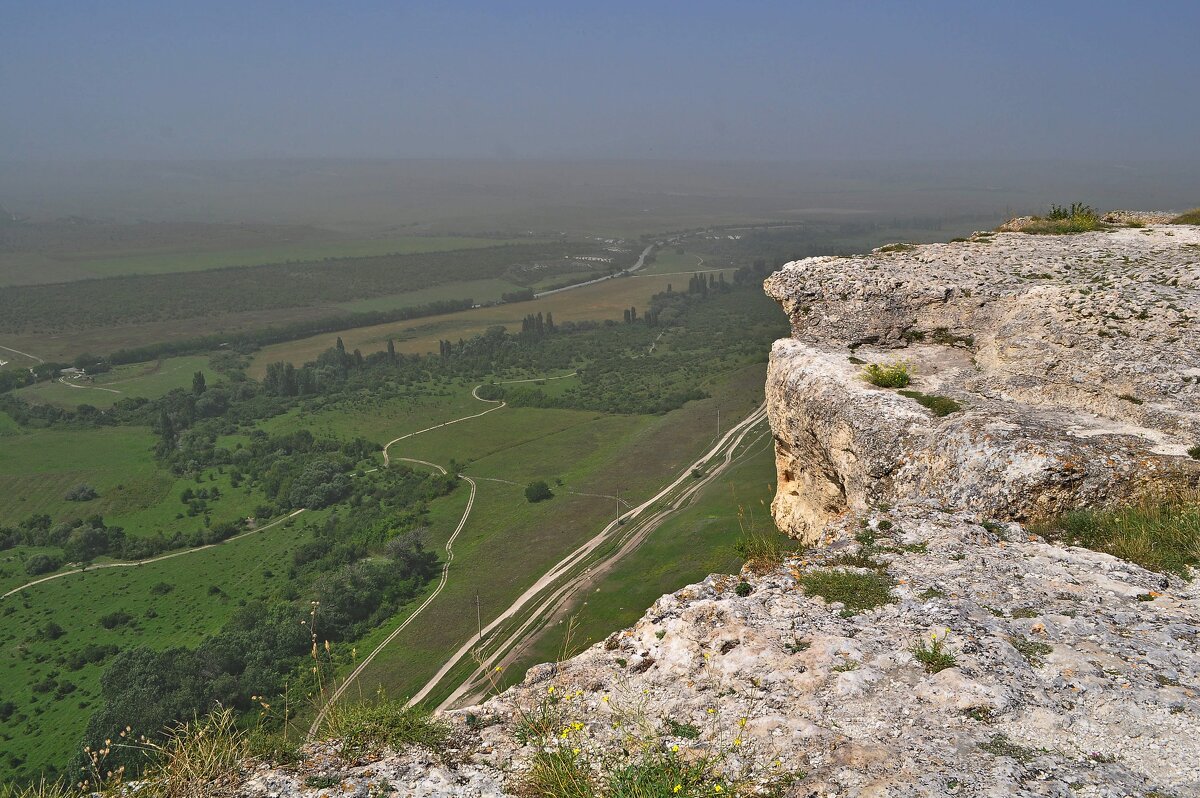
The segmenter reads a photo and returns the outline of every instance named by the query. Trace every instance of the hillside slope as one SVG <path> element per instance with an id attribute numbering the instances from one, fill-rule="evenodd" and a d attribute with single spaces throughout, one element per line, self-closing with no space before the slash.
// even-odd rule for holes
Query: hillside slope
<path id="1" fill-rule="evenodd" d="M 738 576 L 715 576 L 660 599 L 635 626 L 565 662 L 533 668 L 523 683 L 479 706 L 446 714 L 453 735 L 437 752 L 417 748 L 371 756 L 346 757 L 341 740 L 314 746 L 298 768 L 259 767 L 246 775 L 238 794 L 260 796 L 401 795 L 716 795 L 727 792 L 806 796 L 1180 796 L 1200 793 L 1196 739 L 1200 739 L 1200 589 L 1185 564 L 1157 572 L 1097 551 L 1048 543 L 1026 524 L 1075 507 L 1117 505 L 1146 494 L 1194 497 L 1200 466 L 1186 451 L 1200 441 L 1200 227 L 1153 226 L 1063 237 L 988 233 L 963 243 L 896 248 L 853 259 L 814 258 L 790 264 L 766 282 L 792 318 L 794 337 L 774 345 L 767 389 L 781 484 L 773 510 L 780 529 L 815 544 L 804 556 L 753 562 Z M 909 362 L 916 398 L 866 382 L 865 364 Z"/>

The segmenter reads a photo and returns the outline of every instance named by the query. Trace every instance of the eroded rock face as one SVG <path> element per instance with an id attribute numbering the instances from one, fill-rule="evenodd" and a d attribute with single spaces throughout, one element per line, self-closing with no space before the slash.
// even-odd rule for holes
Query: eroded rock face
<path id="1" fill-rule="evenodd" d="M 861 511 L 873 503 L 921 498 L 999 518 L 1025 520 L 1079 506 L 1117 502 L 1162 485 L 1195 484 L 1200 466 L 1185 454 L 1200 438 L 1200 227 L 1175 225 L 1066 236 L 982 233 L 965 242 L 904 247 L 857 258 L 812 258 L 791 263 L 766 281 L 766 289 L 789 313 L 795 338 L 777 342 L 772 352 L 766 395 L 776 442 L 779 488 L 773 511 L 780 528 L 803 540 L 817 540 L 824 525 L 844 511 Z M 916 374 L 910 389 L 959 401 L 965 409 L 940 418 L 895 391 L 873 387 L 862 379 L 862 362 L 908 362 Z"/>
<path id="2" fill-rule="evenodd" d="M 1200 730 L 1200 587 L 1094 552 L 1031 540 L 1018 524 L 983 528 L 970 513 L 944 513 L 926 503 L 908 503 L 827 530 L 836 543 L 809 559 L 793 559 L 760 573 L 713 577 L 660 599 L 637 624 L 563 663 L 532 668 L 524 683 L 477 707 L 447 713 L 462 745 L 445 761 L 426 752 L 408 750 L 366 763 L 342 762 L 320 747 L 296 773 L 262 769 L 244 791 L 253 796 L 363 795 L 390 787 L 406 795 L 469 796 L 518 795 L 539 746 L 521 739 L 527 719 L 555 713 L 549 749 L 599 762 L 643 745 L 688 759 L 712 758 L 731 785 L 738 777 L 792 796 L 1100 796 L 1200 794 L 1200 774 L 1194 766 Z M 856 613 L 815 593 L 810 578 L 829 573 L 887 576 L 886 603 Z M 934 637 L 953 660 L 934 673 L 913 652 Z M 309 787 L 313 774 L 337 785 L 332 791 Z M 737 595 L 740 578 L 751 586 L 747 596 Z"/>

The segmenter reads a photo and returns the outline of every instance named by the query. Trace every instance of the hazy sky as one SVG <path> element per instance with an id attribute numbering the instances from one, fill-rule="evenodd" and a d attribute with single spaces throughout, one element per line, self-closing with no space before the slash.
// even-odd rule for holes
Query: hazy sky
<path id="1" fill-rule="evenodd" d="M 87 158 L 204 158 L 302 156 L 662 157 L 730 159 L 919 158 L 1200 158 L 1200 2 L 847 2 L 502 2 L 192 2 L 188 0 L 0 1 L 0 159 Z"/>

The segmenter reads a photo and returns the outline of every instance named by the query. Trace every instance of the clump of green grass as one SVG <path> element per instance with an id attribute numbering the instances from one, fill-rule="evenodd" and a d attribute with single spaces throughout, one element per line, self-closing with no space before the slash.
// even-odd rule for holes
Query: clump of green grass
<path id="1" fill-rule="evenodd" d="M 594 798 L 597 793 L 592 774 L 585 761 L 575 755 L 568 749 L 540 750 L 534 757 L 530 768 L 521 783 L 521 793 L 532 798 Z"/>
<path id="2" fill-rule="evenodd" d="M 1179 215 L 1170 221 L 1173 224 L 1185 224 L 1200 225 L 1200 208 L 1196 208 Z"/>
<path id="3" fill-rule="evenodd" d="M 943 417 L 962 409 L 962 405 L 954 399 L 943 396 L 925 394 L 914 390 L 900 390 L 898 393 L 917 402 L 932 412 L 934 416 Z"/>
<path id="4" fill-rule="evenodd" d="M 1034 668 L 1039 667 L 1043 664 L 1045 656 L 1052 653 L 1053 649 L 1051 645 L 1037 641 L 1030 640 L 1021 635 L 1012 635 L 1007 638 L 1009 642 Z"/>
<path id="5" fill-rule="evenodd" d="M 864 379 L 875 386 L 887 388 L 905 388 L 911 383 L 913 373 L 911 365 L 901 362 L 883 365 L 871 363 L 864 368 Z"/>
<path id="6" fill-rule="evenodd" d="M 1188 577 L 1188 568 L 1200 566 L 1200 491 L 1188 490 L 1167 498 L 1148 498 L 1134 505 L 1109 509 L 1090 509 L 1070 511 L 1057 518 L 1031 526 L 1031 530 L 1049 539 L 1104 552 L 1154 571 Z"/>
<path id="7" fill-rule="evenodd" d="M 1193 459 L 1200 460 L 1200 444 L 1192 446 L 1187 450 L 1188 455 Z"/>
<path id="8" fill-rule="evenodd" d="M 940 637 L 935 633 L 931 633 L 928 644 L 923 640 L 914 643 L 909 650 L 917 660 L 923 664 L 927 673 L 934 674 L 956 665 L 956 657 L 945 647 L 945 634 Z"/>
<path id="9" fill-rule="evenodd" d="M 819 570 L 808 572 L 801 577 L 800 584 L 807 594 L 819 596 L 829 603 L 840 602 L 850 614 L 855 614 L 890 602 L 892 581 L 887 575 L 878 573 L 862 573 L 840 569 L 836 570 Z"/>
<path id="10" fill-rule="evenodd" d="M 883 253 L 899 253 L 912 251 L 916 249 L 916 245 L 904 242 L 896 243 L 885 245 L 878 248 L 878 252 Z"/>
<path id="11" fill-rule="evenodd" d="M 432 719 L 428 713 L 416 708 L 406 708 L 402 702 L 385 700 L 374 704 L 365 703 L 338 705 L 329 712 L 322 730 L 326 737 L 343 740 L 343 750 L 354 756 L 407 745 L 418 745 L 436 753 L 442 751 L 449 740 L 450 730 L 448 726 Z"/>

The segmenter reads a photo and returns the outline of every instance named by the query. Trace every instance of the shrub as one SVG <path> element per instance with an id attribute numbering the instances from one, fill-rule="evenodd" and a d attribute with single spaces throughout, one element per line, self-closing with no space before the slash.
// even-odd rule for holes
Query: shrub
<path id="1" fill-rule="evenodd" d="M 50 572 L 55 570 L 59 567 L 61 563 L 58 559 L 46 554 L 34 554 L 26 560 L 24 567 L 27 574 L 32 575 L 38 575 Z"/>
<path id="2" fill-rule="evenodd" d="M 69 491 L 64 498 L 66 501 L 79 502 L 86 502 L 98 498 L 99 495 L 95 489 L 89 485 L 85 484 L 80 484 Z"/>
<path id="3" fill-rule="evenodd" d="M 914 400 L 929 410 L 934 416 L 943 417 L 962 409 L 962 405 L 955 400 L 948 397 L 924 394 L 918 391 L 908 390 L 899 390 L 900 394 Z"/>
<path id="4" fill-rule="evenodd" d="M 1191 447 L 1187 451 L 1188 455 L 1193 459 L 1200 460 L 1200 443 Z"/>
<path id="5" fill-rule="evenodd" d="M 750 595 L 753 589 L 749 583 L 742 581 L 737 584 L 735 588 L 735 593 L 740 597 L 746 597 Z"/>
<path id="6" fill-rule="evenodd" d="M 910 384 L 912 377 L 912 370 L 909 364 L 903 362 L 884 365 L 871 363 L 864 368 L 864 379 L 875 386 L 887 388 L 904 388 Z"/>
<path id="7" fill-rule="evenodd" d="M 119 610 L 102 616 L 99 620 L 100 625 L 107 629 L 113 629 L 128 624 L 134 617 L 123 610 Z"/>
<path id="8" fill-rule="evenodd" d="M 549 486 L 544 480 L 537 480 L 528 484 L 524 491 L 526 499 L 531 503 L 535 503 L 552 498 L 554 495 Z"/>
<path id="9" fill-rule="evenodd" d="M 1178 216 L 1171 220 L 1171 224 L 1185 224 L 1200 225 L 1200 207 L 1186 212 Z"/>

